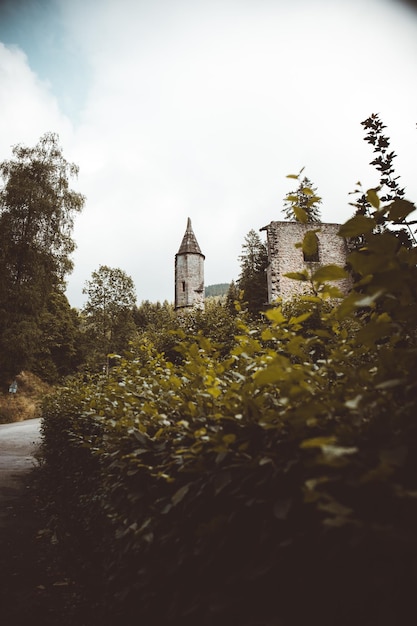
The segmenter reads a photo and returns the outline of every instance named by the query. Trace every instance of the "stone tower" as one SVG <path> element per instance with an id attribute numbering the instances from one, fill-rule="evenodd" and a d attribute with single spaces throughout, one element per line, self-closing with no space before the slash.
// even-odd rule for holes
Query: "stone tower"
<path id="1" fill-rule="evenodd" d="M 202 253 L 193 231 L 190 218 L 188 218 L 186 230 L 178 252 L 175 256 L 175 310 L 187 308 L 204 308 L 204 261 L 205 257 Z"/>

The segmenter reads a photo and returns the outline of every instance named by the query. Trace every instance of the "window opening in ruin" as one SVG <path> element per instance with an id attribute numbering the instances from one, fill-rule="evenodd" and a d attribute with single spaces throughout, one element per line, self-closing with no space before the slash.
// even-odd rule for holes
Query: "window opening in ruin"
<path id="1" fill-rule="evenodd" d="M 303 252 L 304 262 L 319 262 L 319 250 L 317 249 L 315 253 L 310 255 Z"/>
<path id="2" fill-rule="evenodd" d="M 182 281 L 182 291 L 185 292 L 186 285 L 185 281 Z"/>

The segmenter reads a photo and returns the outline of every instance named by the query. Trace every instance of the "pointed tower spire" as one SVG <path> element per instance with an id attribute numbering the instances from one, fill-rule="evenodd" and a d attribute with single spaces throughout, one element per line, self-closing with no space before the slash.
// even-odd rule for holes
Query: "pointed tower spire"
<path id="1" fill-rule="evenodd" d="M 204 308 L 204 261 L 205 257 L 202 253 L 192 228 L 190 218 L 187 219 L 187 227 L 178 252 L 175 256 L 175 309 L 191 308 L 195 307 L 200 308 Z"/>
<path id="2" fill-rule="evenodd" d="M 187 227 L 181 244 L 179 249 L 178 254 L 185 254 L 189 253 L 202 255 L 202 253 L 194 233 L 192 229 L 191 220 L 189 217 L 187 220 Z"/>

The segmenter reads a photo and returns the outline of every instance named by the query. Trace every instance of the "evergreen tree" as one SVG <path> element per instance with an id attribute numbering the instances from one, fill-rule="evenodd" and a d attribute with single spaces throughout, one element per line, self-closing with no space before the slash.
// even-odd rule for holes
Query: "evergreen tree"
<path id="1" fill-rule="evenodd" d="M 227 294 L 230 284 L 228 283 L 218 283 L 220 284 L 215 284 L 206 286 L 205 289 L 205 296 L 206 298 L 210 297 L 223 296 Z"/>
<path id="2" fill-rule="evenodd" d="M 245 241 L 242 247 L 242 253 L 239 258 L 241 270 L 237 283 L 239 290 L 243 291 L 243 298 L 246 304 L 248 312 L 254 316 L 264 309 L 268 299 L 266 270 L 268 263 L 268 258 L 266 245 L 262 241 L 259 235 L 255 230 L 251 229 L 245 238 Z"/>
<path id="3" fill-rule="evenodd" d="M 284 200 L 284 205 L 283 212 L 288 220 L 295 220 L 304 223 L 319 223 L 321 220 L 319 207 L 321 203 L 321 199 L 317 194 L 317 189 L 306 175 L 301 180 L 300 177 L 304 167 L 298 175 L 289 175 L 288 178 L 293 178 L 299 181 L 299 185 L 296 190 L 287 194 Z"/>
<path id="4" fill-rule="evenodd" d="M 235 315 L 237 314 L 236 303 L 240 298 L 240 293 L 239 289 L 234 281 L 232 281 L 229 286 L 226 296 L 226 300 L 225 305 L 229 312 Z"/>

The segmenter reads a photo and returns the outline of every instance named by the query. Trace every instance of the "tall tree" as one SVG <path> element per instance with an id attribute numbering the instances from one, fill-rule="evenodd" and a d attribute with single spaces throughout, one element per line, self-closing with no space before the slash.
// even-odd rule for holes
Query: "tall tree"
<path id="1" fill-rule="evenodd" d="M 255 230 L 251 229 L 245 238 L 244 244 L 242 246 L 242 253 L 239 258 L 240 262 L 240 274 L 237 283 L 238 288 L 243 292 L 243 298 L 246 304 L 248 310 L 251 315 L 257 315 L 260 311 L 264 309 L 268 299 L 266 270 L 268 263 L 268 258 L 266 245 L 262 241 L 259 235 Z"/>
<path id="2" fill-rule="evenodd" d="M 44 380 L 52 383 L 56 383 L 65 376 L 74 373 L 83 360 L 83 338 L 80 331 L 80 316 L 77 310 L 71 307 L 64 293 L 58 292 L 52 292 L 39 318 L 38 325 L 41 335 L 37 348 L 33 365 L 31 369 Z"/>
<path id="3" fill-rule="evenodd" d="M 39 338 L 38 319 L 52 291 L 63 290 L 65 277 L 72 269 L 71 254 L 75 247 L 72 235 L 74 217 L 84 206 L 84 196 L 70 189 L 69 180 L 78 174 L 78 167 L 64 158 L 58 136 L 53 133 L 46 133 L 33 148 L 17 145 L 13 149 L 13 158 L 0 163 L 0 175 L 3 181 L 0 191 L 0 367 L 3 377 L 14 376 L 20 369 L 30 366 Z"/>
<path id="4" fill-rule="evenodd" d="M 103 365 L 108 354 L 121 351 L 127 347 L 127 343 L 135 328 L 133 313 L 136 300 L 135 289 L 132 278 L 119 268 L 111 268 L 102 264 L 98 270 L 93 272 L 91 280 L 87 282 L 83 292 L 88 298 L 82 312 L 85 320 L 85 329 L 89 334 L 92 349 L 90 364 L 94 367 L 99 364 Z"/>
<path id="5" fill-rule="evenodd" d="M 140 306 L 134 308 L 133 312 L 133 316 L 136 327 L 142 331 L 151 327 L 154 329 L 163 328 L 168 326 L 170 327 L 177 318 L 177 315 L 173 306 L 166 300 L 161 304 L 160 302 L 152 303 L 148 300 L 146 300 L 141 302 Z"/>
<path id="6" fill-rule="evenodd" d="M 233 279 L 229 286 L 226 296 L 226 300 L 225 305 L 226 307 L 232 315 L 236 315 L 237 313 L 236 303 L 239 301 L 240 295 L 240 291 Z"/>
<path id="7" fill-rule="evenodd" d="M 321 222 L 319 205 L 321 204 L 321 198 L 317 194 L 317 189 L 307 176 L 301 177 L 304 167 L 298 175 L 289 174 L 287 178 L 292 178 L 298 180 L 299 184 L 296 190 L 287 194 L 284 200 L 284 206 L 283 211 L 287 219 L 299 221 L 303 223 Z"/>

